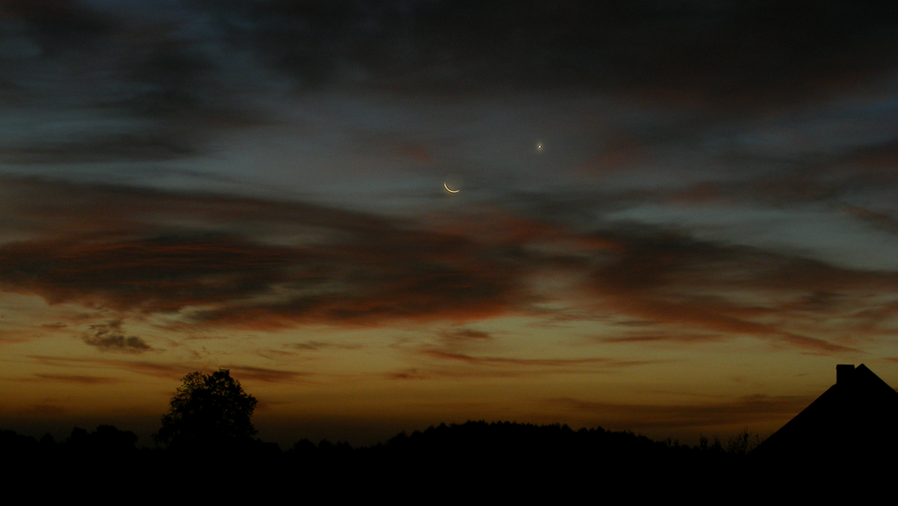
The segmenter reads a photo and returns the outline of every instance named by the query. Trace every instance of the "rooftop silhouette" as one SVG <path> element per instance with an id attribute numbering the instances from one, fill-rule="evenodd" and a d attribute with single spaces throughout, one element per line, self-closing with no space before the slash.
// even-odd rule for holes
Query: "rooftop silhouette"
<path id="1" fill-rule="evenodd" d="M 863 364 L 857 365 L 837 365 L 836 383 L 796 416 L 756 448 L 752 453 L 755 458 L 787 465 L 798 461 L 824 467 L 836 465 L 836 460 L 849 459 L 855 465 L 882 456 L 893 454 L 898 447 L 898 435 L 894 429 L 898 424 L 898 393 Z"/>

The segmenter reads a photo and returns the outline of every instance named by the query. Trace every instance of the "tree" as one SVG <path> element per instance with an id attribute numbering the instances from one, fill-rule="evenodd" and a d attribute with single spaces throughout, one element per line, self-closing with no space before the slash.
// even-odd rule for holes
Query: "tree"
<path id="1" fill-rule="evenodd" d="M 230 446 L 251 441 L 257 431 L 250 421 L 257 402 L 255 398 L 244 391 L 239 382 L 231 377 L 228 369 L 220 369 L 212 374 L 193 372 L 186 375 L 171 401 L 169 412 L 162 416 L 162 427 L 153 437 L 158 442 L 179 449 L 198 449 Z"/>

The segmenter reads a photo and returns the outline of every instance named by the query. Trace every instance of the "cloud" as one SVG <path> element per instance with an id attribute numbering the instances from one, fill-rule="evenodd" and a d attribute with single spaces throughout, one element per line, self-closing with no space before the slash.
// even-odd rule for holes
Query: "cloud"
<path id="1" fill-rule="evenodd" d="M 27 3 L 5 0 L 0 5 L 7 17 L 27 24 L 30 35 L 43 47 L 58 51 L 86 36 L 113 38 L 116 43 L 100 47 L 124 73 L 114 75 L 134 93 L 135 105 L 162 96 L 164 104 L 202 102 L 204 94 L 187 91 L 208 85 L 209 78 L 221 87 L 261 66 L 293 79 L 298 88 L 321 88 L 343 84 L 416 93 L 479 92 L 514 89 L 579 88 L 637 95 L 646 100 L 667 101 L 707 100 L 742 105 L 810 95 L 807 90 L 855 83 L 859 76 L 872 78 L 892 64 L 894 43 L 886 36 L 895 25 L 895 8 L 883 2 L 872 8 L 846 8 L 837 2 L 818 2 L 812 10 L 767 1 L 726 5 L 695 2 L 673 6 L 657 2 L 600 3 L 574 0 L 549 5 L 536 1 L 464 2 L 445 0 L 422 2 L 411 1 L 351 2 L 265 0 L 251 3 L 195 1 L 167 5 L 166 10 L 139 7 L 155 14 L 142 23 L 115 10 L 73 1 L 51 0 Z M 116 48 L 126 48 L 131 59 L 118 56 Z"/>
<path id="2" fill-rule="evenodd" d="M 493 341 L 494 337 L 491 333 L 472 329 L 463 328 L 446 331 L 441 333 L 440 338 L 446 346 L 462 346 L 474 343 L 483 343 Z"/>
<path id="3" fill-rule="evenodd" d="M 180 380 L 187 374 L 198 369 L 189 365 L 179 364 L 165 364 L 153 362 L 113 360 L 90 360 L 85 362 L 105 365 L 114 367 L 120 369 L 127 370 L 165 379 Z M 53 361 L 47 357 L 46 361 Z"/>
<path id="4" fill-rule="evenodd" d="M 18 20 L 26 23 L 36 31 L 41 40 L 59 42 L 65 41 L 75 43 L 78 37 L 82 37 L 107 33 L 113 30 L 113 26 L 111 17 L 88 7 L 76 0 L 35 0 L 27 2 L 22 2 L 15 0 L 1 0 L 0 5 L 0 11 L 6 19 Z"/>
<path id="5" fill-rule="evenodd" d="M 421 353 L 428 356 L 444 360 L 458 361 L 473 365 L 484 366 L 513 366 L 560 367 L 598 364 L 606 366 L 617 367 L 639 365 L 644 365 L 653 361 L 622 361 L 599 357 L 585 358 L 534 359 L 499 357 L 480 357 L 459 353 L 453 353 L 437 350 L 422 350 Z"/>
<path id="6" fill-rule="evenodd" d="M 90 137 L 56 142 L 43 141 L 37 144 L 20 144 L 0 149 L 0 161 L 12 164 L 63 163 L 79 163 L 124 160 L 134 161 L 139 160 L 147 160 L 158 161 L 179 158 L 196 154 L 197 150 L 189 143 L 184 142 L 186 138 L 174 135 L 168 136 L 146 133 L 137 134 L 121 134 L 99 135 L 95 134 Z"/>
<path id="7" fill-rule="evenodd" d="M 254 2 L 179 2 L 160 7 L 141 1 L 133 8 L 146 16 L 106 4 L 70 0 L 2 1 L 4 26 L 0 55 L 5 70 L 0 84 L 9 103 L 22 104 L 24 117 L 37 117 L 32 109 L 76 111 L 77 122 L 34 120 L 34 133 L 24 140 L 5 140 L 0 148 L 0 160 L 14 164 L 179 159 L 205 153 L 222 129 L 274 123 L 278 116 L 261 104 L 282 98 L 286 88 L 338 90 L 350 95 L 360 91 L 395 92 L 414 97 L 446 94 L 507 96 L 508 91 L 569 92 L 578 90 L 643 103 L 708 111 L 735 110 L 751 115 L 866 84 L 892 72 L 896 43 L 887 35 L 896 28 L 896 8 L 884 2 L 870 8 L 846 8 L 837 2 L 823 1 L 810 10 L 767 1 L 724 5 L 691 2 L 674 7 L 654 1 L 610 3 L 571 0 L 560 3 L 417 1 L 346 2 L 265 0 Z M 628 167 L 646 155 L 637 148 L 649 139 L 634 135 L 636 150 L 619 141 L 586 165 Z M 428 164 L 435 158 L 412 142 L 408 154 Z M 689 125 L 674 137 L 693 134 L 695 125 Z M 657 140 L 658 128 L 642 135 Z"/>
<path id="8" fill-rule="evenodd" d="M 898 235 L 898 220 L 889 214 L 846 204 L 843 208 L 845 212 L 869 223 L 878 229 L 883 230 L 893 235 Z"/>
<path id="9" fill-rule="evenodd" d="M 69 383 L 91 385 L 109 384 L 119 382 L 120 380 L 113 378 L 82 375 L 62 375 L 40 374 L 35 374 L 35 376 L 44 380 L 48 380 Z"/>
<path id="10" fill-rule="evenodd" d="M 673 5 L 658 2 L 593 2 L 577 0 L 548 4 L 533 1 L 467 2 L 444 0 L 425 2 L 404 1 L 355 3 L 341 2 L 291 2 L 276 0 L 248 4 L 197 2 L 202 8 L 219 11 L 218 19 L 232 46 L 250 50 L 277 70 L 293 76 L 301 87 L 319 87 L 336 83 L 359 83 L 411 92 L 487 92 L 500 89 L 582 88 L 635 95 L 645 100 L 687 102 L 710 100 L 730 108 L 811 97 L 810 89 L 834 89 L 856 82 L 857 77 L 874 76 L 893 65 L 894 43 L 886 36 L 895 26 L 896 8 L 883 2 L 872 8 L 846 9 L 842 3 L 823 1 L 811 9 L 767 1 L 725 5 L 697 2 Z"/>
<path id="11" fill-rule="evenodd" d="M 191 195 L 94 186 L 61 185 L 74 191 L 63 195 L 53 183 L 19 182 L 25 194 L 34 187 L 48 187 L 42 199 L 53 210 L 19 195 L 1 205 L 25 220 L 56 216 L 71 222 L 45 231 L 46 237 L 0 245 L 0 289 L 13 292 L 38 294 L 51 303 L 74 302 L 91 307 L 147 313 L 179 313 L 184 323 L 268 329 L 313 322 L 371 325 L 393 320 L 469 320 L 512 311 L 528 297 L 524 281 L 528 270 L 521 259 L 459 235 L 423 229 L 413 222 L 307 204 Z M 265 240 L 268 231 L 281 231 L 286 225 L 296 233 L 294 244 L 271 244 Z M 176 224 L 188 219 L 201 223 L 193 231 Z M 59 193 L 61 201 L 49 199 Z"/>
<path id="12" fill-rule="evenodd" d="M 421 380 L 451 378 L 479 378 L 536 376 L 546 374 L 573 374 L 605 372 L 610 370 L 657 363 L 657 360 L 624 360 L 608 357 L 579 357 L 537 358 L 513 357 L 497 354 L 494 346 L 496 338 L 490 333 L 468 329 L 462 329 L 457 331 L 438 333 L 436 344 L 422 344 L 408 348 L 415 366 L 387 373 L 384 378 L 399 380 Z"/>
<path id="13" fill-rule="evenodd" d="M 89 334 L 83 337 L 84 342 L 89 345 L 96 347 L 103 351 L 111 351 L 137 354 L 152 350 L 152 348 L 143 340 L 134 336 L 126 336 L 122 330 L 122 320 L 115 320 L 103 324 L 91 325 Z"/>
<path id="14" fill-rule="evenodd" d="M 130 359 L 126 360 L 105 358 L 98 359 L 94 358 L 70 358 L 54 356 L 33 355 L 28 358 L 41 365 L 68 369 L 75 368 L 87 368 L 94 369 L 98 367 L 105 368 L 110 368 L 135 372 L 155 377 L 177 381 L 181 380 L 185 375 L 199 369 L 203 369 L 204 365 L 190 364 L 167 364 L 134 360 Z"/>
<path id="15" fill-rule="evenodd" d="M 773 344 L 797 347 L 812 353 L 828 354 L 859 351 L 822 338 L 805 334 L 804 329 L 819 332 L 824 330 L 813 321 L 821 312 L 832 316 L 833 311 L 847 315 L 857 311 L 850 299 L 879 286 L 898 287 L 898 276 L 890 273 L 845 269 L 819 262 L 746 247 L 722 245 L 693 239 L 667 231 L 633 231 L 613 234 L 624 249 L 619 255 L 605 255 L 595 263 L 588 284 L 598 298 L 597 308 L 616 314 L 667 326 L 682 326 L 681 334 L 695 335 L 695 330 L 721 335 L 747 335 L 767 340 Z M 822 293 L 828 293 L 829 306 L 825 309 L 815 308 L 805 302 Z M 845 294 L 845 300 L 837 303 L 832 294 Z M 673 336 L 670 341 L 683 341 L 682 337 Z"/>
<path id="16" fill-rule="evenodd" d="M 604 372 L 616 369 L 655 364 L 658 360 L 625 360 L 603 357 L 565 358 L 525 358 L 498 356 L 487 356 L 428 348 L 418 350 L 419 356 L 435 359 L 420 367 L 395 372 L 387 375 L 387 379 L 404 379 L 461 378 L 516 377 L 549 374 L 574 374 Z"/>
<path id="17" fill-rule="evenodd" d="M 307 375 L 306 373 L 248 366 L 227 365 L 221 367 L 231 370 L 234 376 L 242 380 L 251 380 L 269 383 L 291 383 L 295 382 L 300 378 Z"/>
<path id="18" fill-rule="evenodd" d="M 308 351 L 327 350 L 331 349 L 350 350 L 361 348 L 361 344 L 350 344 L 319 341 L 306 341 L 308 342 L 294 343 L 287 345 L 291 348 L 299 350 Z"/>
<path id="19" fill-rule="evenodd" d="M 117 310 L 138 309 L 148 312 L 176 311 L 193 304 L 207 304 L 248 295 L 275 281 L 277 268 L 295 264 L 298 259 L 294 250 L 258 246 L 239 238 L 223 237 L 186 236 L 182 237 L 156 237 L 134 240 L 113 240 L 106 242 L 69 241 L 31 242 L 7 245 L 0 254 L 8 264 L 0 276 L 2 284 L 13 289 L 42 294 L 51 302 L 77 301 L 94 306 L 107 306 Z"/>
<path id="20" fill-rule="evenodd" d="M 699 343 L 718 342 L 728 338 L 725 334 L 719 333 L 694 332 L 684 333 L 672 332 L 647 334 L 643 332 L 638 332 L 615 337 L 597 336 L 594 340 L 604 343 L 682 343 L 687 344 L 691 343 L 695 344 Z"/>
<path id="21" fill-rule="evenodd" d="M 171 326 L 273 330 L 312 323 L 375 326 L 392 322 L 473 321 L 509 314 L 546 314 L 539 304 L 547 298 L 580 305 L 610 323 L 642 322 L 641 333 L 683 344 L 750 335 L 776 347 L 794 347 L 810 353 L 828 354 L 858 351 L 834 334 L 883 324 L 895 305 L 876 295 L 897 293 L 898 274 L 846 268 L 787 254 L 693 238 L 669 227 L 594 223 L 592 228 L 565 225 L 566 210 L 557 206 L 551 221 L 489 208 L 443 221 L 437 216 L 422 220 L 386 217 L 314 204 L 17 179 L 9 179 L 1 189 L 0 209 L 10 218 L 10 231 L 28 239 L 0 243 L 0 290 L 39 295 L 50 303 L 71 303 L 123 313 L 166 314 Z M 468 329 L 440 336 L 445 343 L 471 347 L 490 340 L 490 335 Z M 107 349 L 138 350 L 140 345 L 111 330 L 102 343 Z M 550 293 L 541 292 L 539 281 L 557 278 L 566 280 Z M 840 315 L 839 328 L 819 324 L 823 316 Z M 581 313 L 551 313 L 560 319 Z"/>
<path id="22" fill-rule="evenodd" d="M 11 121 L 13 134 L 0 142 L 0 161 L 11 164 L 46 164 L 149 160 L 156 161 L 186 158 L 204 151 L 205 141 L 223 129 L 260 124 L 264 115 L 243 93 L 250 86 L 252 72 L 226 64 L 235 60 L 216 52 L 216 41 L 201 42 L 193 35 L 196 19 L 172 3 L 168 9 L 136 4 L 130 11 L 74 0 L 37 0 L 33 2 L 0 1 L 0 59 L 5 71 L 0 86 L 0 103 L 9 102 L 4 121 Z M 136 10 L 143 10 L 154 15 L 141 16 Z M 183 24 L 183 31 L 173 27 Z"/>
<path id="23" fill-rule="evenodd" d="M 697 404 L 677 404 L 671 405 L 611 403 L 579 400 L 571 398 L 562 398 L 548 399 L 545 403 L 560 410 L 568 410 L 625 425 L 629 430 L 669 430 L 759 424 L 766 422 L 776 422 L 781 423 L 797 414 L 813 401 L 813 397 L 795 396 L 781 396 L 751 395 L 724 402 Z"/>
<path id="24" fill-rule="evenodd" d="M 416 368 L 410 368 L 399 372 L 388 373 L 384 375 L 385 379 L 392 380 L 424 380 L 429 379 L 433 376 Z"/>

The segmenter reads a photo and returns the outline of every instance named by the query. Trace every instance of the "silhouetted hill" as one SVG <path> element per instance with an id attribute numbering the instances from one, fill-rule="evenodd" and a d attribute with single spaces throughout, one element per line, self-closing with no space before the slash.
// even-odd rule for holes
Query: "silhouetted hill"
<path id="1" fill-rule="evenodd" d="M 569 490 L 599 486 L 610 489 L 640 489 L 642 494 L 648 494 L 657 487 L 677 486 L 700 475 L 709 482 L 705 489 L 713 489 L 731 477 L 744 476 L 741 457 L 723 451 L 719 445 L 702 449 L 659 442 L 628 432 L 611 432 L 601 428 L 573 430 L 565 425 L 537 425 L 502 422 L 469 421 L 463 424 L 433 426 L 421 432 L 401 433 L 386 442 L 372 447 L 353 449 L 346 443 L 332 444 L 324 440 L 317 446 L 306 440 L 300 441 L 285 453 L 285 464 L 301 475 L 312 476 L 320 483 L 332 483 L 332 476 L 351 474 L 357 483 L 373 488 L 402 479 L 402 494 L 426 494 L 431 490 L 444 490 L 448 493 L 462 495 L 488 490 L 514 495 L 551 492 L 559 487 Z M 645 488 L 646 483 L 653 483 L 651 490 Z"/>

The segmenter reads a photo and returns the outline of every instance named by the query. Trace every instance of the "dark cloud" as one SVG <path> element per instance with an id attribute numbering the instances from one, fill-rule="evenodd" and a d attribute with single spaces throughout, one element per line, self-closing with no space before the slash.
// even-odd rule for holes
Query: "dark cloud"
<path id="1" fill-rule="evenodd" d="M 314 321 L 369 325 L 392 320 L 477 319 L 514 310 L 515 306 L 527 297 L 523 289 L 521 268 L 510 261 L 490 257 L 489 253 L 460 238 L 448 238 L 424 232 L 396 233 L 389 246 L 378 239 L 322 251 L 304 262 L 296 254 L 292 270 L 307 272 L 288 283 L 297 293 L 279 302 L 265 303 L 236 304 L 229 308 L 198 312 L 198 321 L 238 326 L 247 325 L 288 326 L 300 321 Z"/>
<path id="2" fill-rule="evenodd" d="M 617 325 L 621 334 L 602 337 L 611 340 L 663 344 L 668 346 L 730 339 L 738 335 L 751 336 L 767 341 L 774 347 L 797 347 L 809 353 L 831 354 L 857 351 L 857 344 L 839 337 L 868 331 L 877 324 L 881 333 L 891 332 L 882 317 L 893 312 L 894 298 L 890 295 L 898 286 L 898 276 L 888 270 L 843 267 L 772 248 L 744 246 L 725 240 L 695 239 L 687 225 L 648 226 L 634 221 L 603 226 L 599 220 L 593 233 L 554 227 L 555 236 L 545 233 L 520 239 L 526 243 L 539 244 L 542 240 L 567 246 L 539 258 L 543 269 L 556 269 L 582 281 L 588 294 L 584 303 L 596 313 L 592 316 Z M 570 223 L 584 222 L 578 213 L 588 206 L 575 197 L 566 202 L 537 203 L 523 211 L 534 217 Z M 667 198 L 662 190 L 653 195 L 637 195 L 635 203 Z M 515 228 L 512 221 L 502 226 L 506 236 L 513 236 Z M 688 216 L 689 209 L 671 208 Z M 628 324 L 637 324 L 641 328 L 627 330 Z M 874 293 L 886 296 L 874 302 Z M 837 314 L 839 325 L 831 324 Z M 570 318 L 583 319 L 578 313 Z M 880 217 L 878 223 L 888 222 Z"/>
<path id="3" fill-rule="evenodd" d="M 299 350 L 312 351 L 334 349 L 348 350 L 361 348 L 361 345 L 355 344 L 344 344 L 331 342 L 313 341 L 306 342 L 289 344 L 289 347 Z"/>
<path id="4" fill-rule="evenodd" d="M 878 229 L 883 230 L 893 235 L 898 235 L 898 219 L 888 213 L 880 212 L 856 206 L 845 204 L 843 208 L 845 212 L 869 223 Z"/>
<path id="5" fill-rule="evenodd" d="M 86 188 L 97 199 L 68 196 L 68 211 L 77 221 L 92 222 L 97 230 L 87 236 L 17 242 L 0 246 L 0 287 L 8 291 L 39 294 L 50 302 L 76 302 L 93 307 L 153 312 L 175 312 L 202 307 L 184 318 L 205 324 L 274 328 L 315 321 L 367 324 L 399 319 L 471 319 L 513 310 L 528 296 L 522 284 L 526 269 L 519 259 L 460 236 L 423 230 L 404 220 L 393 221 L 371 215 L 308 205 L 134 191 L 120 192 L 115 189 Z M 250 236 L 249 228 L 261 233 L 274 224 L 284 224 L 332 239 L 288 246 L 273 246 Z M 236 230 L 245 227 L 246 234 L 191 231 L 163 232 L 172 228 L 151 219 L 161 216 L 204 218 L 210 216 Z M 24 216 L 47 212 L 23 199 L 8 203 L 11 207 L 24 206 Z M 108 217 L 110 227 L 97 226 Z"/>
<path id="6" fill-rule="evenodd" d="M 431 90 L 484 91 L 498 87 L 532 88 L 579 87 L 637 94 L 649 100 L 685 100 L 706 99 L 738 106 L 788 99 L 793 100 L 828 89 L 851 85 L 895 65 L 895 42 L 888 35 L 896 24 L 898 9 L 890 2 L 876 2 L 868 8 L 846 7 L 842 2 L 790 3 L 763 1 L 722 4 L 718 2 L 591 2 L 580 0 L 547 3 L 534 1 L 495 2 L 459 1 L 302 2 L 274 0 L 251 3 L 195 2 L 204 9 L 215 9 L 229 41 L 236 46 L 254 48 L 260 58 L 295 76 L 305 86 L 340 80 L 413 91 Z"/>
<path id="7" fill-rule="evenodd" d="M 109 351 L 139 354 L 153 349 L 142 339 L 134 336 L 126 336 L 122 329 L 122 323 L 119 319 L 104 324 L 92 325 L 88 334 L 82 338 L 86 344 L 96 347 L 104 351 Z"/>
<path id="8" fill-rule="evenodd" d="M 36 0 L 24 2 L 16 0 L 0 0 L 0 13 L 7 22 L 18 21 L 25 23 L 29 28 L 31 36 L 39 40 L 46 49 L 61 49 L 66 45 L 84 44 L 92 38 L 110 33 L 114 30 L 114 21 L 112 17 L 90 8 L 78 0 Z"/>
<path id="9" fill-rule="evenodd" d="M 539 377 L 544 375 L 563 374 L 585 374 L 595 373 L 600 366 L 595 364 L 590 368 L 581 364 L 557 362 L 553 363 L 528 363 L 524 361 L 511 360 L 503 363 L 486 361 L 449 358 L 445 361 L 446 357 L 441 357 L 437 355 L 431 357 L 441 361 L 419 368 L 411 368 L 385 373 L 383 377 L 389 380 L 460 380 L 471 379 Z"/>
<path id="10" fill-rule="evenodd" d="M 167 14 L 142 20 L 140 15 L 72 0 L 43 0 L 23 3 L 14 0 L 0 2 L 0 58 L 5 70 L 0 82 L 0 99 L 9 103 L 8 114 L 33 115 L 47 109 L 79 113 L 78 125 L 69 126 L 64 123 L 36 124 L 31 138 L 23 141 L 5 140 L 0 148 L 0 159 L 9 163 L 74 163 L 131 160 L 165 160 L 191 156 L 202 150 L 206 140 L 220 129 L 260 123 L 261 115 L 241 97 L 237 88 L 245 89 L 246 71 L 222 68 L 215 47 L 189 34 L 196 28 L 184 19 L 184 11 L 172 3 Z M 136 7 L 156 11 L 150 4 Z M 173 28 L 184 22 L 183 32 Z"/>
<path id="11" fill-rule="evenodd" d="M 39 364 L 52 367 L 71 368 L 93 368 L 100 367 L 137 372 L 146 375 L 177 381 L 181 379 L 187 374 L 203 367 L 198 366 L 179 364 L 166 364 L 142 361 L 105 358 L 71 358 L 36 355 L 27 357 Z"/>
<path id="12" fill-rule="evenodd" d="M 0 149 L 0 161 L 15 164 L 105 162 L 119 160 L 168 160 L 196 154 L 196 147 L 182 137 L 168 136 L 147 133 L 137 135 L 123 134 L 119 135 L 95 136 L 58 143 L 50 142 L 28 145 L 19 145 Z"/>
<path id="13" fill-rule="evenodd" d="M 576 366 L 626 367 L 644 365 L 654 363 L 654 361 L 624 361 L 600 357 L 580 358 L 534 359 L 481 356 L 476 356 L 460 353 L 452 353 L 440 350 L 422 350 L 421 353 L 430 357 L 445 360 L 462 362 L 467 364 L 479 366 L 508 367 L 524 367 L 563 368 L 571 372 L 577 371 Z"/>
<path id="14" fill-rule="evenodd" d="M 376 325 L 398 321 L 472 321 L 498 315 L 538 313 L 539 294 L 534 291 L 531 277 L 548 269 L 579 281 L 582 293 L 553 294 L 573 299 L 588 294 L 588 307 L 621 323 L 642 322 L 640 333 L 659 341 L 690 343 L 749 335 L 770 343 L 825 354 L 857 351 L 852 343 L 833 341 L 832 331 L 820 326 L 821 318 L 841 315 L 841 332 L 881 325 L 894 310 L 894 302 L 874 300 L 867 295 L 897 292 L 898 278 L 892 273 L 851 269 L 761 249 L 697 240 L 669 229 L 634 226 L 589 232 L 497 211 L 468 218 L 454 217 L 450 228 L 308 204 L 11 179 L 2 208 L 15 222 L 46 224 L 42 217 L 62 217 L 48 230 L 22 225 L 37 238 L 0 245 L 0 289 L 40 295 L 51 303 L 70 302 L 118 311 L 177 314 L 184 325 L 230 326 L 240 328 L 275 329 L 309 323 Z M 491 363 L 460 352 L 490 340 L 490 335 L 469 328 L 440 336 L 447 357 Z M 95 341 L 113 349 L 134 349 L 122 334 L 110 330 L 106 340 Z M 288 226 L 295 234 L 293 241 L 270 243 L 264 239 Z M 204 225 L 185 229 L 190 220 Z"/>
<path id="15" fill-rule="evenodd" d="M 256 367 L 231 365 L 222 367 L 231 370 L 235 377 L 239 377 L 240 379 L 251 380 L 269 383 L 290 383 L 295 382 L 308 374 L 299 372 Z"/>
<path id="16" fill-rule="evenodd" d="M 427 373 L 423 372 L 416 368 L 411 368 L 403 371 L 385 374 L 385 378 L 389 380 L 423 380 L 430 379 L 432 376 Z"/>
<path id="17" fill-rule="evenodd" d="M 691 206 L 718 203 L 731 205 L 750 204 L 771 205 L 794 209 L 813 203 L 818 203 L 842 209 L 858 218 L 867 220 L 884 230 L 895 231 L 894 225 L 889 221 L 894 210 L 882 195 L 898 187 L 898 136 L 889 133 L 881 134 L 882 129 L 891 132 L 898 123 L 891 121 L 881 122 L 865 111 L 856 110 L 839 119 L 846 129 L 862 130 L 866 135 L 847 144 L 837 131 L 818 136 L 811 141 L 811 149 L 801 146 L 801 137 L 814 137 L 813 131 L 818 128 L 813 120 L 794 125 L 795 142 L 785 139 L 776 140 L 784 145 L 782 153 L 747 154 L 736 147 L 715 159 L 726 172 L 726 177 L 702 181 L 693 185 L 659 192 L 654 198 L 667 200 L 675 204 Z M 875 202 L 882 207 L 878 210 L 866 209 L 852 202 Z"/>
<path id="18" fill-rule="evenodd" d="M 0 7 L 4 15 L 0 51 L 5 73 L 0 79 L 0 101 L 96 113 L 131 123 L 128 132 L 78 131 L 78 135 L 2 146 L 0 157 L 10 163 L 53 163 L 65 161 L 163 160 L 200 154 L 220 129 L 271 123 L 275 118 L 254 100 L 280 94 L 275 83 L 292 82 L 296 89 L 389 91 L 414 95 L 471 94 L 505 94 L 511 91 L 582 91 L 622 96 L 657 104 L 754 113 L 817 98 L 874 81 L 898 66 L 898 43 L 890 35 L 898 25 L 898 6 L 878 1 L 865 8 L 845 7 L 841 2 L 789 3 L 762 1 L 743 3 L 682 2 L 500 1 L 292 1 L 220 2 L 202 1 L 136 6 L 154 15 L 142 16 L 75 0 L 2 1 Z M 621 142 L 586 164 L 626 166 L 643 155 Z"/>
<path id="19" fill-rule="evenodd" d="M 673 343 L 677 344 L 682 343 L 693 344 L 722 341 L 728 339 L 727 335 L 720 333 L 713 333 L 691 332 L 683 333 L 677 332 L 663 333 L 656 333 L 650 334 L 638 332 L 617 337 L 597 336 L 595 340 L 602 343 L 656 343 L 660 344 L 669 343 Z"/>
<path id="20" fill-rule="evenodd" d="M 815 332 L 824 331 L 813 321 L 822 314 L 854 315 L 858 295 L 887 286 L 898 287 L 898 277 L 893 273 L 840 268 L 821 262 L 744 247 L 716 244 L 662 231 L 643 233 L 631 231 L 623 235 L 614 234 L 623 248 L 619 255 L 603 255 L 592 275 L 591 286 L 600 300 L 598 307 L 617 314 L 648 321 L 726 335 L 750 335 L 781 344 L 803 348 L 808 352 L 828 354 L 858 350 L 831 342 L 827 339 L 792 330 L 788 325 L 804 322 Z M 819 293 L 828 293 L 829 304 L 824 310 L 805 303 Z"/>
<path id="21" fill-rule="evenodd" d="M 194 40 L 171 37 L 166 29 L 161 28 L 149 37 L 137 37 L 128 41 L 127 51 L 116 55 L 115 72 L 124 90 L 112 98 L 98 101 L 98 107 L 112 109 L 164 127 L 152 129 L 147 135 L 158 134 L 159 130 L 170 132 L 173 139 L 187 139 L 197 144 L 217 130 L 266 124 L 265 114 L 253 106 L 245 94 L 247 89 L 265 88 L 263 84 L 251 82 L 247 74 L 253 74 L 245 69 L 229 67 L 229 62 L 221 60 L 221 55 Z"/>
<path id="22" fill-rule="evenodd" d="M 187 374 L 197 369 L 180 364 L 167 364 L 148 362 L 126 361 L 113 361 L 109 360 L 103 361 L 94 360 L 90 363 L 106 365 L 120 369 L 133 371 L 156 377 L 175 380 L 180 380 Z"/>
<path id="23" fill-rule="evenodd" d="M 156 237 L 134 241 L 114 240 L 107 242 L 32 242 L 7 245 L 0 254 L 7 263 L 0 273 L 4 285 L 11 289 L 43 294 L 50 302 L 77 301 L 94 306 L 106 306 L 117 309 L 141 309 L 148 312 L 175 311 L 190 305 L 242 298 L 261 290 L 278 280 L 278 269 L 294 264 L 299 255 L 292 251 L 255 245 L 239 238 L 214 236 L 208 237 Z"/>
<path id="24" fill-rule="evenodd" d="M 494 340 L 493 334 L 487 332 L 462 328 L 441 333 L 440 338 L 447 346 L 464 346 L 469 344 L 489 342 Z"/>

